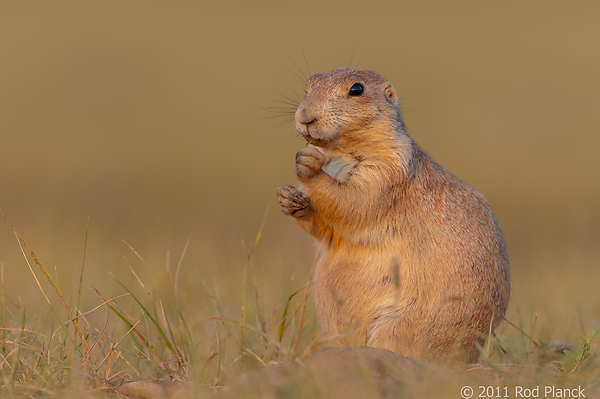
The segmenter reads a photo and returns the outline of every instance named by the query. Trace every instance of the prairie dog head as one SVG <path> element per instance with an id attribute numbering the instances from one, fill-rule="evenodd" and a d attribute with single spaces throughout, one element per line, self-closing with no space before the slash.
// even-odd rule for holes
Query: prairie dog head
<path id="1" fill-rule="evenodd" d="M 323 74 L 312 75 L 307 83 L 307 95 L 305 99 L 298 107 L 295 113 L 296 128 L 308 142 L 320 147 L 326 147 L 335 146 L 336 142 L 345 139 L 359 139 L 360 133 L 369 130 L 380 132 L 388 135 L 388 139 L 398 131 L 403 129 L 400 105 L 397 95 L 392 85 L 379 75 L 373 72 L 364 70 L 347 68 L 338 68 Z"/>

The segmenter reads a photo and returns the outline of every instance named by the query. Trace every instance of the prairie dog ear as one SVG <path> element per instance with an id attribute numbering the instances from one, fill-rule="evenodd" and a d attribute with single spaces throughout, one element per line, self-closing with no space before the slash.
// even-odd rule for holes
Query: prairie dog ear
<path id="1" fill-rule="evenodd" d="M 384 90 L 384 94 L 387 101 L 391 104 L 396 105 L 399 101 L 396 93 L 394 88 L 393 87 L 390 82 L 385 82 Z"/>

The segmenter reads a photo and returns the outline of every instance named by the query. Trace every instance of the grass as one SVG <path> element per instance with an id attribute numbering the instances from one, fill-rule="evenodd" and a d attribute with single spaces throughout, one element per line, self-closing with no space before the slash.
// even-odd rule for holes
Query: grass
<path id="1" fill-rule="evenodd" d="M 127 264 L 131 278 L 127 279 L 113 275 L 99 287 L 87 278 L 84 267 L 88 237 L 86 228 L 82 261 L 74 292 L 64 292 L 25 240 L 9 222 L 25 258 L 30 273 L 46 303 L 37 314 L 17 304 L 6 304 L 5 295 L 4 264 L 0 270 L 2 328 L 0 347 L 0 398 L 106 397 L 128 381 L 195 382 L 185 397 L 201 397 L 219 391 L 245 372 L 307 356 L 326 345 L 319 339 L 307 281 L 277 282 L 276 292 L 285 292 L 278 299 L 266 294 L 273 288 L 262 284 L 258 277 L 255 253 L 260 244 L 264 223 L 247 251 L 240 278 L 230 279 L 239 286 L 222 291 L 225 282 L 209 283 L 202 278 L 195 279 L 193 285 L 181 266 L 191 240 L 190 236 L 174 269 L 168 259 L 160 273 L 150 280 L 138 271 L 155 267 L 129 244 L 124 243 L 135 261 Z M 477 390 L 486 380 L 499 389 L 493 397 L 513 397 L 515 387 L 555 386 L 561 388 L 583 386 L 589 395 L 599 395 L 598 380 L 600 364 L 596 354 L 599 331 L 577 331 L 569 342 L 555 343 L 541 332 L 540 321 L 518 317 L 504 322 L 482 349 L 481 366 L 460 369 L 463 373 L 428 374 L 431 383 L 417 385 L 406 382 L 406 397 L 458 397 L 460 386 L 468 385 Z M 280 397 L 312 397 L 317 392 L 295 382 L 279 393 Z M 359 379 L 348 380 L 346 384 L 369 385 Z M 490 381 L 478 374 L 481 369 L 494 378 Z M 104 295 L 103 290 L 119 292 L 111 296 Z M 263 385 L 274 384 L 264 376 Z M 256 397 L 256 392 L 248 391 L 247 397 Z"/>
<path id="2" fill-rule="evenodd" d="M 48 310 L 54 319 L 50 324 L 44 310 L 34 318 L 22 308 L 20 313 L 6 307 L 2 288 L 2 308 L 3 320 L 0 375 L 4 392 L 17 397 L 59 396 L 71 391 L 91 394 L 111 390 L 128 380 L 198 381 L 203 387 L 217 389 L 231 376 L 273 362 L 310 352 L 314 344 L 308 336 L 311 331 L 304 323 L 308 298 L 306 283 L 299 287 L 292 281 L 284 305 L 266 314 L 261 303 L 255 271 L 254 252 L 260 240 L 261 230 L 248 251 L 242 280 L 239 318 L 228 316 L 217 288 L 211 288 L 203 279 L 197 288 L 212 306 L 198 313 L 198 307 L 184 302 L 178 279 L 185 249 L 174 271 L 167 262 L 164 273 L 167 278 L 147 283 L 137 274 L 136 267 L 147 267 L 147 262 L 132 246 L 126 244 L 139 262 L 138 266 L 127 265 L 137 285 L 132 286 L 111 274 L 114 284 L 121 288 L 121 294 L 108 298 L 86 278 L 84 271 L 85 254 L 82 262 L 79 283 L 75 289 L 75 307 L 70 303 L 41 261 L 30 248 L 26 241 L 9 222 L 21 248 L 30 272 L 45 300 Z M 86 290 L 95 294 L 100 303 L 85 311 L 81 310 L 82 292 Z M 46 292 L 44 278 L 54 292 Z M 28 258 L 32 258 L 38 270 L 33 267 Z"/>

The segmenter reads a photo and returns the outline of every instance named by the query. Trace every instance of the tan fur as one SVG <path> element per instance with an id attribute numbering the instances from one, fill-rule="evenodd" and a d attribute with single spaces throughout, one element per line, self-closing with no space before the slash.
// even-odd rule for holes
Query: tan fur
<path id="1" fill-rule="evenodd" d="M 279 202 L 285 214 L 292 215 L 304 229 L 316 238 L 321 252 L 314 277 L 314 293 L 318 316 L 326 332 L 343 345 L 365 345 L 386 348 L 410 357 L 436 361 L 454 360 L 477 361 L 479 348 L 504 316 L 510 293 L 509 260 L 501 230 L 485 198 L 479 193 L 438 164 L 409 137 L 403 123 L 398 98 L 391 84 L 374 72 L 355 69 L 335 69 L 325 74 L 312 76 L 308 82 L 307 96 L 296 112 L 296 128 L 310 144 L 296 155 L 296 173 L 301 183 L 300 190 L 290 185 L 278 189 Z M 349 90 L 357 82 L 365 87 L 361 96 L 349 96 Z"/>

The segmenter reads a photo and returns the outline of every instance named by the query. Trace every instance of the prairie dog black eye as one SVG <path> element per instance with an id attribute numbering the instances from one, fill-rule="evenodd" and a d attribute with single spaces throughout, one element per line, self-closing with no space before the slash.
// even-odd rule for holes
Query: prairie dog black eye
<path id="1" fill-rule="evenodd" d="M 359 83 L 354 83 L 356 84 L 353 84 L 349 91 L 349 95 L 352 96 L 358 96 L 362 95 L 364 91 L 364 87 L 363 84 Z"/>

